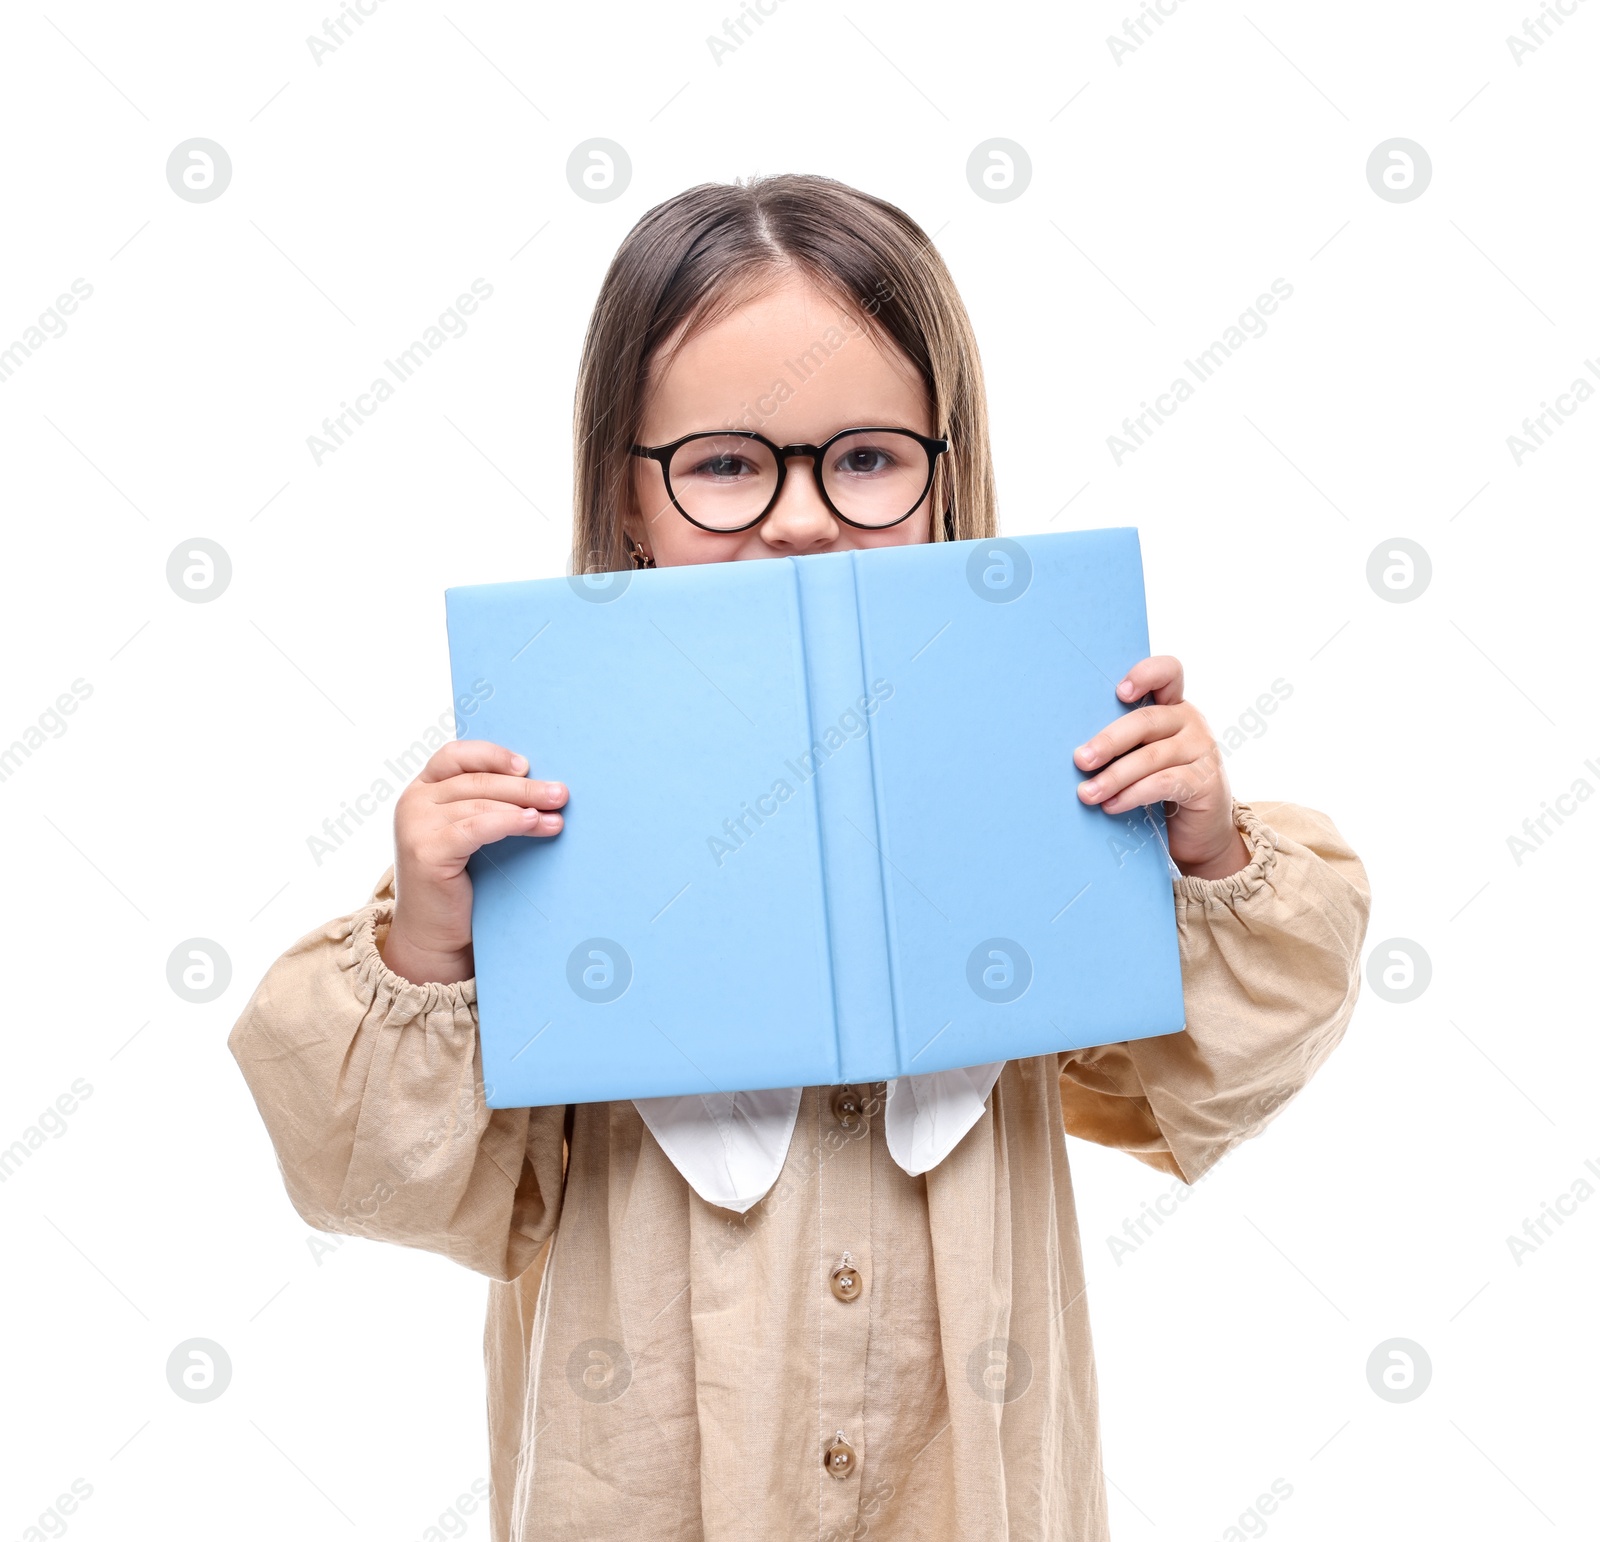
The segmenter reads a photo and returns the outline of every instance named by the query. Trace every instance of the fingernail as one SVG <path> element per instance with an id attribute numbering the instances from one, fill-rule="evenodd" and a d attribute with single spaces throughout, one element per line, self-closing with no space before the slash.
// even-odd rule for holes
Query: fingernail
<path id="1" fill-rule="evenodd" d="M 513 756 L 512 764 L 516 774 L 521 775 L 526 773 L 529 768 L 529 763 L 527 759 L 519 754 Z"/>
<path id="2" fill-rule="evenodd" d="M 1097 758 L 1095 752 L 1087 745 L 1081 745 L 1075 752 L 1076 757 L 1081 757 L 1084 766 L 1092 766 Z"/>
<path id="3" fill-rule="evenodd" d="M 563 796 L 565 792 L 564 786 L 559 782 L 547 782 L 544 789 L 546 796 L 553 799 Z"/>
<path id="4" fill-rule="evenodd" d="M 546 812 L 541 816 L 540 827 L 544 829 L 553 830 L 560 828 L 562 822 L 560 814 Z"/>
<path id="5" fill-rule="evenodd" d="M 1133 685 L 1131 680 L 1125 679 L 1119 685 L 1117 689 L 1119 695 L 1130 696 L 1133 692 Z"/>
<path id="6" fill-rule="evenodd" d="M 1083 784 L 1082 790 L 1084 794 L 1091 798 L 1098 796 L 1100 790 L 1099 785 L 1096 781 L 1092 780 Z"/>

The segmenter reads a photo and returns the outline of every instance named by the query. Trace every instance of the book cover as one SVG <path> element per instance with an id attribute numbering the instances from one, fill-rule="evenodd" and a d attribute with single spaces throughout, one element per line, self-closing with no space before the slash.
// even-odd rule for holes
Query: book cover
<path id="1" fill-rule="evenodd" d="M 1114 817 L 1078 801 L 1073 749 L 1124 710 L 1114 685 L 1149 649 L 1137 531 L 1119 529 L 930 544 L 450 588 L 445 601 L 455 694 L 479 699 L 464 732 L 525 754 L 530 776 L 566 782 L 565 828 L 554 838 L 509 837 L 473 854 L 473 936 L 486 1099 L 491 1108 L 883 1079 L 1180 1031 L 1184 1018 L 1169 860 L 1158 807 Z"/>

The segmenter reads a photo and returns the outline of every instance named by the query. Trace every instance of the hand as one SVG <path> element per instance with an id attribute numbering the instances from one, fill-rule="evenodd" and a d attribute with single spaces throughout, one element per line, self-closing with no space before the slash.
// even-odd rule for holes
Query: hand
<path id="1" fill-rule="evenodd" d="M 390 970 L 416 983 L 451 983 L 471 977 L 474 971 L 471 933 L 472 887 L 465 869 L 468 857 L 482 846 L 513 835 L 554 836 L 563 826 L 563 816 L 554 812 L 569 796 L 563 783 L 527 779 L 528 761 L 504 747 L 482 740 L 456 740 L 440 748 L 398 798 L 395 809 L 396 899 L 394 914 L 381 954 Z"/>
<path id="2" fill-rule="evenodd" d="M 1152 691 L 1155 703 L 1122 715 L 1073 752 L 1076 766 L 1096 774 L 1077 788 L 1080 799 L 1116 815 L 1159 801 L 1176 807 L 1165 809 L 1171 859 L 1186 876 L 1215 879 L 1246 867 L 1251 855 L 1233 820 L 1231 793 L 1220 750 L 1198 708 L 1183 699 L 1183 667 L 1175 657 L 1157 655 L 1138 662 L 1116 688 L 1116 696 L 1129 703 Z"/>

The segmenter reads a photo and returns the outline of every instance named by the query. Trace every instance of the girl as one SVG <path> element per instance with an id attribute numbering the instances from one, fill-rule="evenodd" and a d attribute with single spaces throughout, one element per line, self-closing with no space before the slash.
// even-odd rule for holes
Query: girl
<path id="1" fill-rule="evenodd" d="M 558 839 L 567 790 L 494 743 L 456 740 L 440 749 L 396 803 L 396 860 L 361 908 L 306 935 L 271 967 L 228 1039 L 272 1137 L 292 1205 L 311 1226 L 437 1251 L 491 1279 L 486 1346 L 495 1542 L 732 1542 L 865 1537 L 922 1542 L 1107 1537 L 1095 1374 L 1064 1128 L 1192 1184 L 1296 1094 L 1340 1039 L 1355 1005 L 1370 895 L 1363 866 L 1326 816 L 1289 803 L 1238 804 L 1175 658 L 1134 664 L 1117 695 L 1155 703 L 1115 717 L 1076 752 L 1080 798 L 1114 813 L 1167 803 L 1187 1031 L 887 1086 L 789 1089 L 687 1108 L 688 1099 L 487 1110 L 478 1053 L 467 856 L 510 835 Z M 606 273 L 586 339 L 576 400 L 574 572 L 749 559 L 995 534 L 995 505 L 978 350 L 951 278 L 917 223 L 886 202 L 817 176 L 696 187 L 644 215 Z M 951 767 L 951 812 L 972 793 Z"/>

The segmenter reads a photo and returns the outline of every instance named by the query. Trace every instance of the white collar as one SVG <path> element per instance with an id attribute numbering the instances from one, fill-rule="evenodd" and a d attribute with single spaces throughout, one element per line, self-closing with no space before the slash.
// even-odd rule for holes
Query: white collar
<path id="1" fill-rule="evenodd" d="M 666 1155 L 693 1189 L 709 1203 L 742 1213 L 758 1202 L 774 1184 L 784 1164 L 796 1120 L 802 1089 L 794 1088 L 634 1099 L 635 1107 Z M 884 1113 L 886 1139 L 891 1156 L 906 1173 L 916 1176 L 938 1165 L 977 1121 L 1004 1061 L 969 1068 L 890 1079 Z"/>

